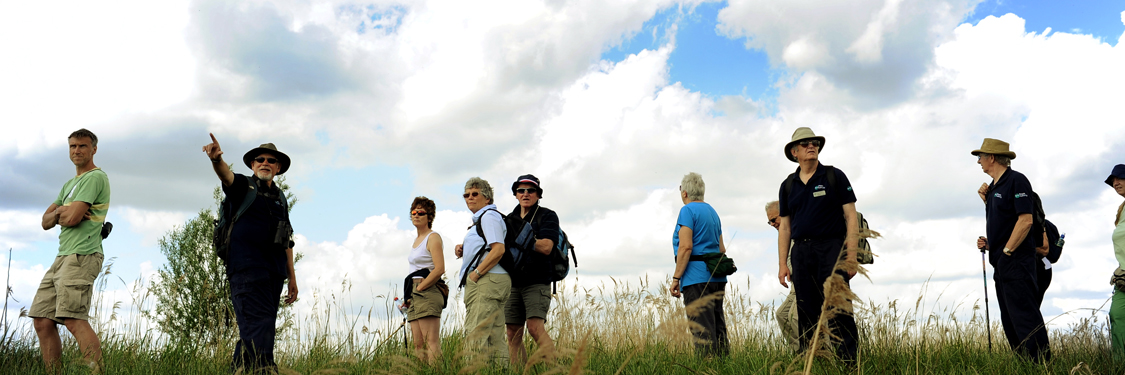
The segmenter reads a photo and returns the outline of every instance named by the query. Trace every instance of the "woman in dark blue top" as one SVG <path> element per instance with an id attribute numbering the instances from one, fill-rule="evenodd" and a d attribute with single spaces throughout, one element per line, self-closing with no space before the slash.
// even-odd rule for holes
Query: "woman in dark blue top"
<path id="1" fill-rule="evenodd" d="M 725 355 L 729 353 L 729 343 L 723 310 L 723 297 L 726 281 L 726 276 L 712 277 L 704 261 L 690 261 L 691 256 L 712 253 L 725 253 L 726 249 L 722 239 L 721 222 L 715 210 L 708 204 L 703 201 L 705 189 L 705 185 L 700 174 L 690 173 L 684 176 L 679 190 L 684 205 L 680 210 L 673 236 L 673 247 L 676 264 L 670 289 L 672 296 L 678 298 L 683 294 L 685 306 L 688 306 L 688 318 L 703 327 L 701 331 L 693 331 L 693 335 L 697 338 L 696 351 L 702 355 Z M 709 300 L 713 298 L 712 303 L 701 301 L 702 306 L 690 306 L 704 296 Z"/>

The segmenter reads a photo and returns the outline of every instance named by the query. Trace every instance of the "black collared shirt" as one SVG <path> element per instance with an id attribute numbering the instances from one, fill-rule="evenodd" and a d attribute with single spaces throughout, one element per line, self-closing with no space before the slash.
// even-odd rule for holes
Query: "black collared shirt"
<path id="1" fill-rule="evenodd" d="M 779 194 L 779 216 L 789 216 L 792 239 L 821 239 L 846 237 L 847 226 L 843 211 L 843 205 L 857 201 L 849 180 L 843 172 L 837 168 L 831 168 L 835 173 L 835 185 L 831 188 L 827 178 L 827 168 L 818 163 L 817 168 L 806 184 L 799 179 L 800 167 L 796 171 L 797 177 L 793 178 L 792 191 L 786 191 L 786 181 L 782 182 Z"/>
<path id="2" fill-rule="evenodd" d="M 1020 214 L 1033 214 L 1035 205 L 1031 194 L 1033 190 L 1029 180 L 1021 173 L 1008 168 L 995 183 L 990 184 L 986 202 L 987 238 L 990 251 L 990 264 L 996 269 L 994 277 L 999 278 L 1034 272 L 1036 259 L 1033 238 L 1028 234 L 1010 256 L 1004 255 L 1003 250 L 1010 238 Z"/>
<path id="3" fill-rule="evenodd" d="M 281 279 L 287 277 L 288 273 L 286 250 L 288 244 L 274 244 L 274 237 L 278 222 L 289 220 L 287 205 L 281 202 L 283 198 L 275 182 L 270 188 L 263 183 L 259 183 L 255 200 L 234 226 L 231 235 L 231 245 L 227 263 L 227 272 L 232 282 L 244 282 L 261 280 L 267 278 Z M 223 190 L 235 209 L 240 206 L 249 186 L 249 182 L 245 175 L 236 174 L 233 183 L 229 186 L 224 186 Z"/>
<path id="4" fill-rule="evenodd" d="M 545 284 L 550 282 L 551 270 L 548 256 L 530 249 L 525 254 L 525 266 L 522 272 L 510 272 L 513 287 L 520 287 L 538 284 Z M 537 204 L 530 209 L 531 213 L 521 219 L 532 224 L 536 239 L 548 239 L 557 242 L 559 237 L 560 227 L 559 218 L 554 211 Z M 519 218 L 521 213 L 521 207 L 517 204 L 512 212 L 507 216 Z"/>

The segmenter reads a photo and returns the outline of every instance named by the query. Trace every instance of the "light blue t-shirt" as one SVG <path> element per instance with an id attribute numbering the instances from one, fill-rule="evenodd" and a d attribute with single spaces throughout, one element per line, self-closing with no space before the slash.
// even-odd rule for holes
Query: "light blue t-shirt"
<path id="1" fill-rule="evenodd" d="M 678 256 L 679 244 L 679 231 L 682 225 L 692 230 L 692 255 L 700 255 L 720 252 L 721 223 L 716 211 L 708 203 L 698 202 L 691 202 L 681 207 L 673 235 L 673 247 L 674 255 Z M 681 287 L 696 284 L 710 282 L 727 282 L 726 277 L 710 277 L 710 273 L 707 269 L 705 262 L 699 261 L 690 261 L 681 279 Z"/>
<path id="2" fill-rule="evenodd" d="M 506 236 L 506 226 L 501 215 L 494 204 L 489 204 L 474 213 L 473 218 L 474 224 L 479 221 L 483 232 L 487 240 L 480 237 L 475 226 L 470 227 L 463 241 L 463 264 L 461 268 L 461 275 L 466 275 L 480 263 L 487 254 L 482 255 L 475 263 L 473 259 L 485 244 L 504 243 Z M 485 273 L 507 274 L 506 270 L 498 264 Z"/>

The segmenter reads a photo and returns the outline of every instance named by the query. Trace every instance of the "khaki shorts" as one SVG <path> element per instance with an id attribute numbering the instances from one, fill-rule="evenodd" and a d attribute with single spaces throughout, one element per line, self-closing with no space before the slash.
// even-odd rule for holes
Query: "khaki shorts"
<path id="1" fill-rule="evenodd" d="M 540 318 L 546 320 L 551 301 L 551 289 L 549 284 L 535 284 L 522 287 L 512 287 L 510 296 L 505 306 L 505 316 L 506 324 L 519 325 L 524 325 L 526 320 L 532 318 Z"/>
<path id="2" fill-rule="evenodd" d="M 411 304 L 407 311 L 407 321 L 413 321 L 421 318 L 430 317 L 440 317 L 443 309 L 443 296 L 436 284 L 419 293 L 416 289 L 422 279 L 414 279 L 415 291 L 412 292 Z"/>
<path id="3" fill-rule="evenodd" d="M 87 255 L 78 255 L 74 254 L 56 257 L 55 261 L 45 274 L 34 298 L 28 316 L 50 319 L 62 325 L 64 319 L 90 320 L 89 312 L 94 282 L 101 271 L 103 260 L 103 253 L 95 253 Z"/>

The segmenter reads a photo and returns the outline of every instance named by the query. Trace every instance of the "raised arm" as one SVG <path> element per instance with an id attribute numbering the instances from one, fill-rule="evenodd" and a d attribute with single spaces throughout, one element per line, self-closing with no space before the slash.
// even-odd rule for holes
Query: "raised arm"
<path id="1" fill-rule="evenodd" d="M 228 165 L 223 161 L 222 156 L 223 152 L 219 144 L 214 135 L 209 133 L 212 143 L 203 146 L 203 151 L 211 161 L 215 172 L 224 186 L 230 186 L 234 180 L 234 174 L 230 169 Z"/>

